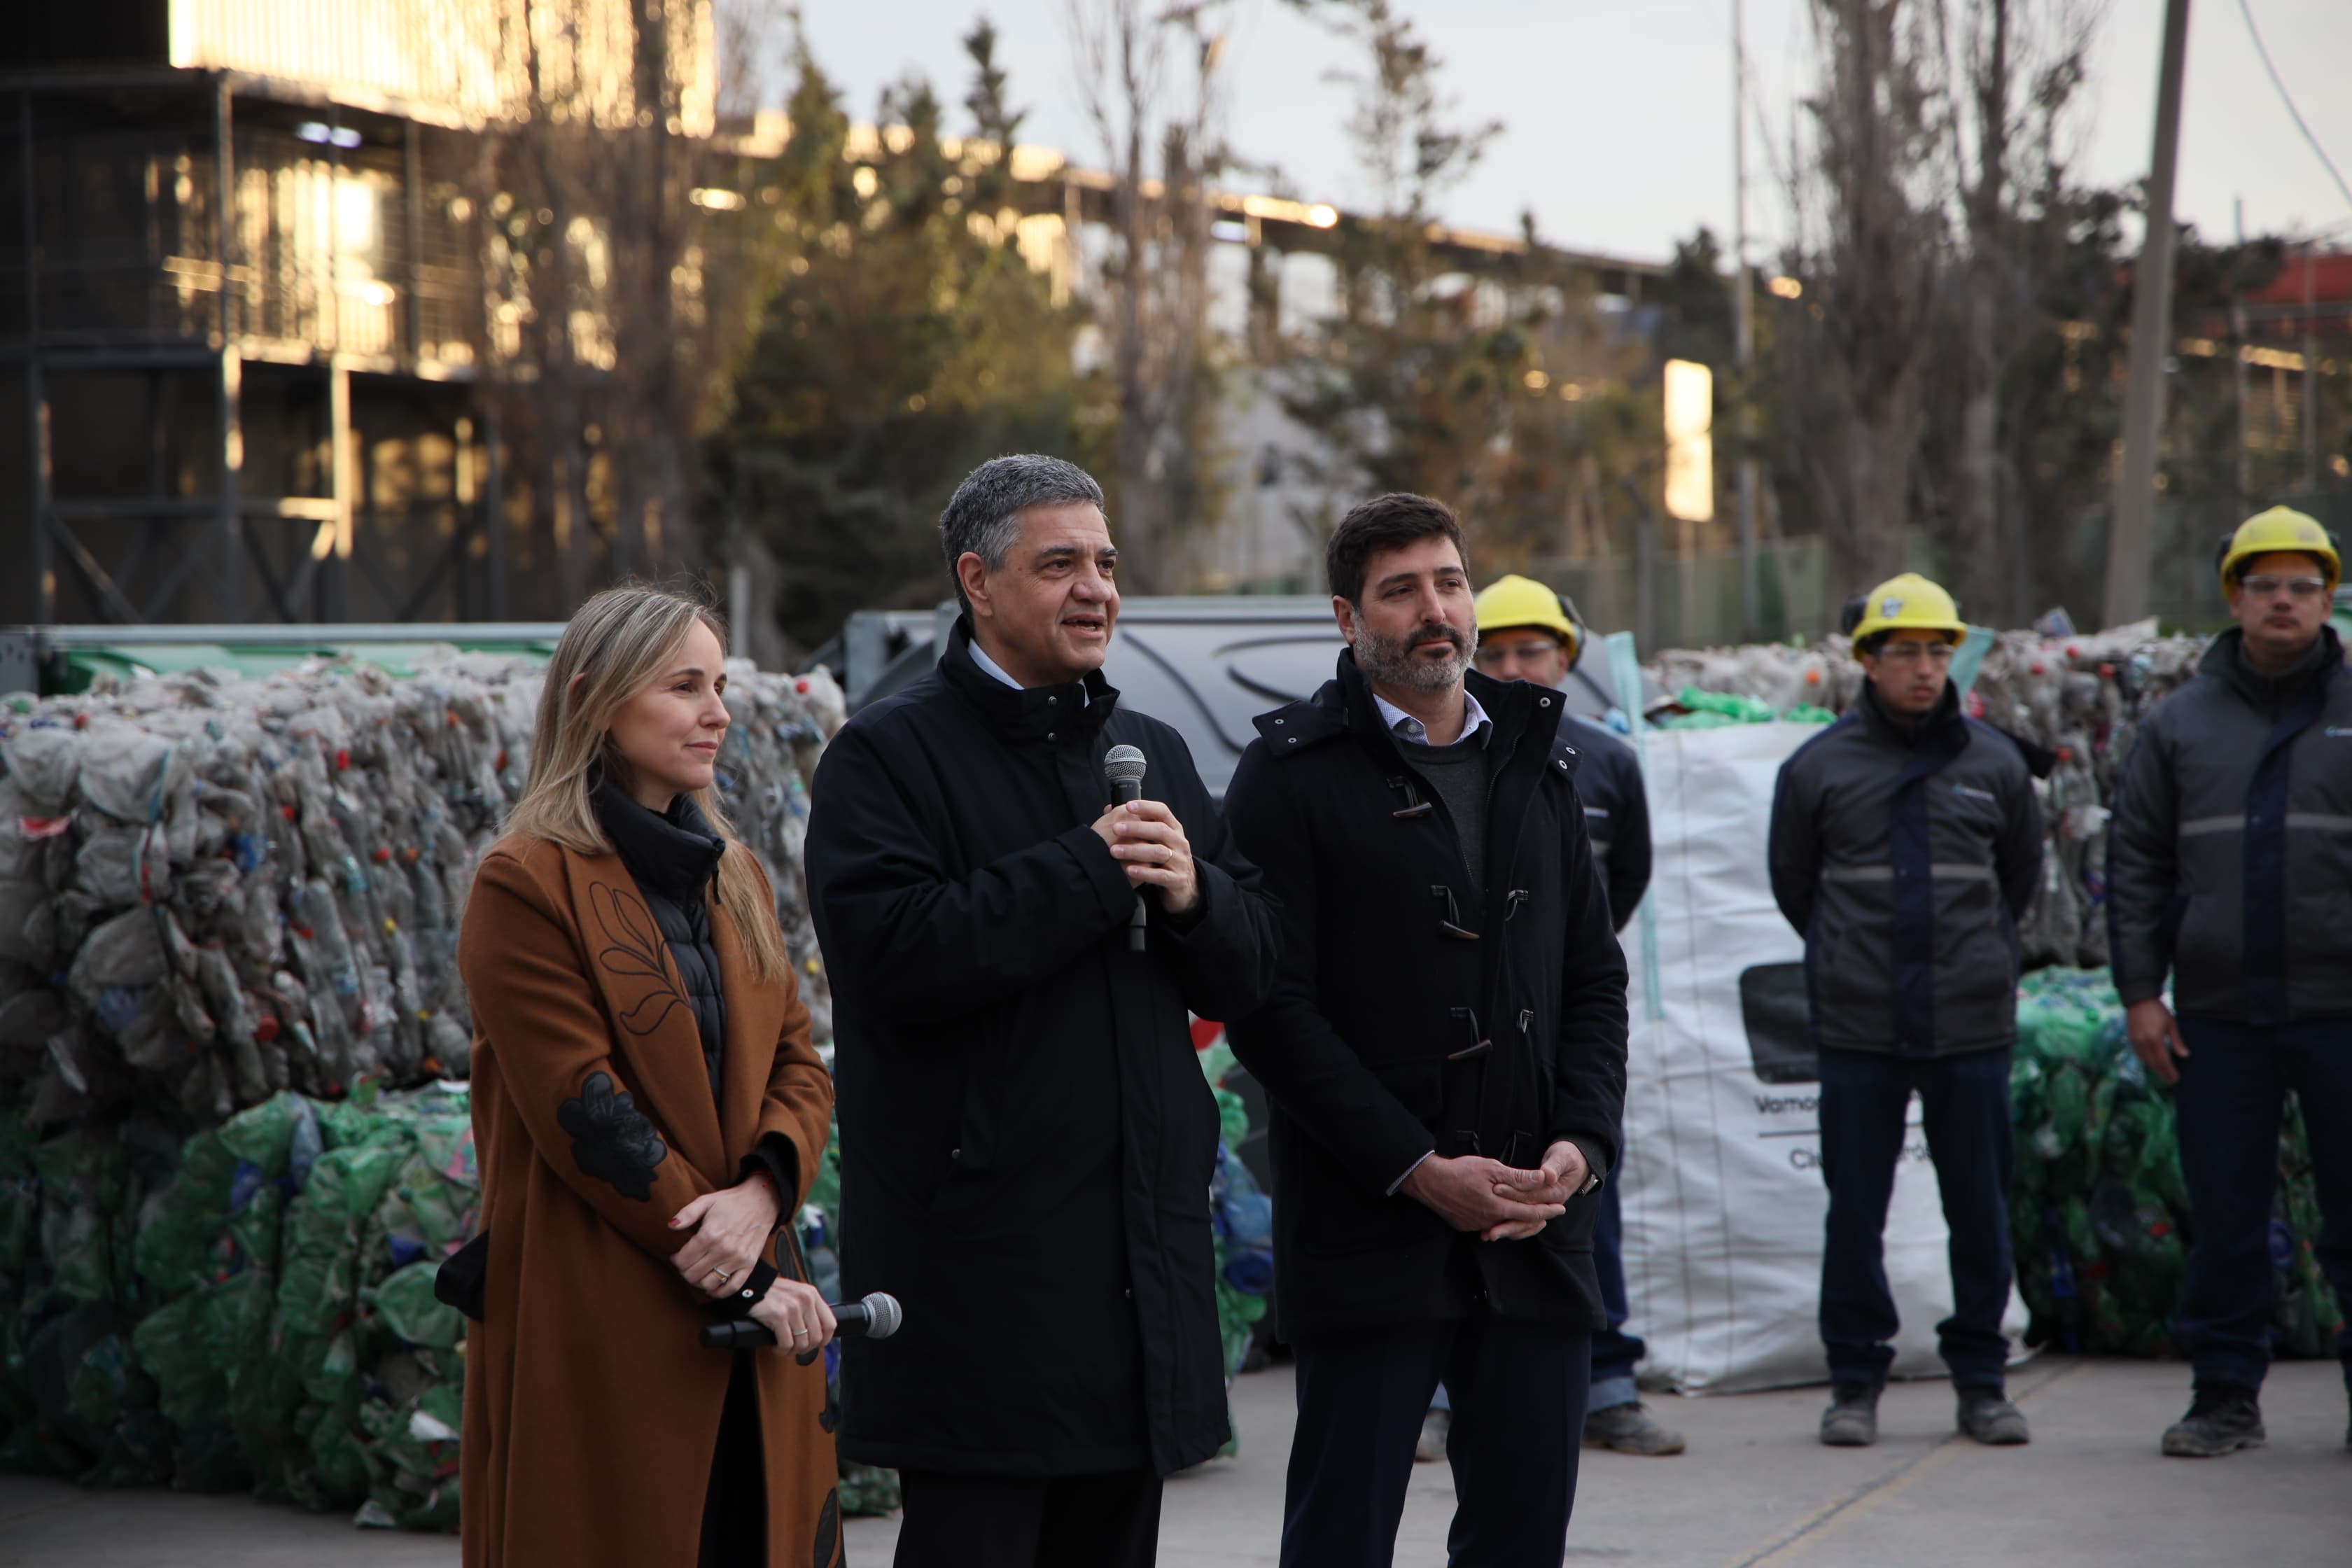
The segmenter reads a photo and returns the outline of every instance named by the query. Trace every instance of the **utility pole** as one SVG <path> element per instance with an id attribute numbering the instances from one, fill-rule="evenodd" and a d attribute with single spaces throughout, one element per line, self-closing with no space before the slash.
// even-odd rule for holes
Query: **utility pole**
<path id="1" fill-rule="evenodd" d="M 2165 365 L 2170 355 L 2170 313 L 2174 250 L 2174 192 L 2189 0 L 2167 0 L 2151 167 L 2147 186 L 2146 235 L 2133 278 L 2135 296 L 2124 422 L 2123 452 L 2114 478 L 2105 589 L 2105 623 L 2112 627 L 2142 617 L 2147 609 L 2158 438 L 2162 420 Z"/>
<path id="2" fill-rule="evenodd" d="M 2318 417 L 2316 395 L 2319 360 L 2315 323 L 2316 240 L 2307 240 L 2303 247 L 2302 395 L 2300 418 L 2303 450 L 2303 488 L 2306 493 L 2316 490 L 2318 484 Z"/>
<path id="3" fill-rule="evenodd" d="M 2235 242 L 2239 255 L 2233 268 L 2231 304 L 2233 393 L 2235 403 L 2236 426 L 2235 487 L 2239 511 L 2243 512 L 2251 503 L 2252 488 L 2249 419 L 2249 370 L 2246 353 L 2248 343 L 2248 321 L 2242 290 L 2235 284 L 2235 272 L 2242 266 L 2243 244 L 2242 197 L 2233 198 Z"/>
<path id="4" fill-rule="evenodd" d="M 1739 444 L 1737 525 L 1743 640 L 1753 643 L 1761 638 L 1757 527 L 1757 467 L 1753 458 L 1754 421 L 1751 399 L 1754 342 L 1753 301 L 1748 257 L 1745 142 L 1744 0 L 1733 0 L 1735 215 L 1735 246 L 1733 279 L 1738 400 L 1736 437 Z"/>

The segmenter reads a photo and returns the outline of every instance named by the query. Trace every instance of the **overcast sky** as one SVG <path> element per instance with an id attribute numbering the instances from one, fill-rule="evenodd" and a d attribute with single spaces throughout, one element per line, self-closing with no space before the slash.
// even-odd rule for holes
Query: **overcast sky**
<path id="1" fill-rule="evenodd" d="M 1447 201 L 1445 216 L 1462 225 L 1511 231 L 1529 208 L 1547 239 L 1571 247 L 1660 259 L 1703 222 L 1727 235 L 1733 210 L 1731 0 L 1401 0 L 1445 62 L 1444 81 L 1464 121 L 1499 118 L 1507 127 L 1475 173 Z M 2231 235 L 2233 198 L 2242 198 L 2247 233 L 2313 234 L 2352 245 L 2352 207 L 2301 135 L 2260 62 L 2237 0 L 2196 0 L 2192 9 L 2177 210 L 2216 239 Z M 950 106 L 961 100 L 967 74 L 958 38 L 983 10 L 998 25 L 1015 102 L 1030 109 L 1023 139 L 1059 147 L 1084 163 L 1103 162 L 1070 82 L 1066 0 L 807 0 L 806 21 L 817 58 L 845 88 L 854 114 L 870 119 L 881 87 L 912 70 L 929 76 Z M 1367 195 L 1343 131 L 1351 89 L 1328 78 L 1356 64 L 1352 50 L 1276 0 L 1231 0 L 1232 140 L 1244 158 L 1277 163 L 1302 196 L 1349 205 Z M 2143 177 L 2149 154 L 2163 0 L 2111 0 L 2094 55 L 2078 166 L 2105 184 Z M 2337 166 L 2352 178 L 2352 0 L 2246 0 L 2295 103 Z M 1760 258 L 1783 225 L 1773 160 L 1785 161 L 1792 89 L 1802 83 L 1809 47 L 1805 0 L 1746 0 L 1748 42 L 1758 101 L 1750 112 L 1749 222 Z"/>

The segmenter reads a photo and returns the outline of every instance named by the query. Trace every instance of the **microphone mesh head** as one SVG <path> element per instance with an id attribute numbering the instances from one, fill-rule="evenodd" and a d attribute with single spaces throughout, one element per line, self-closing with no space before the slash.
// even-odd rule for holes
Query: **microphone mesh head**
<path id="1" fill-rule="evenodd" d="M 903 1322 L 903 1309 L 896 1298 L 886 1293 L 875 1292 L 865 1298 L 863 1304 L 868 1309 L 869 1323 L 866 1337 L 870 1339 L 885 1339 L 895 1333 Z"/>
<path id="2" fill-rule="evenodd" d="M 1147 770 L 1146 757 L 1139 748 L 1130 744 L 1118 744 L 1106 751 L 1103 765 L 1105 778 L 1115 783 L 1127 780 L 1139 780 L 1144 777 Z"/>

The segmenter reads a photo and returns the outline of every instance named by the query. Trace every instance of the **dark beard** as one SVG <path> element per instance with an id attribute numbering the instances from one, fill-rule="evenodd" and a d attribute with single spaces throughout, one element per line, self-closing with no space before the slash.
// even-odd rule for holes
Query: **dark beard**
<path id="1" fill-rule="evenodd" d="M 1441 690 L 1461 682 L 1470 657 L 1467 635 L 1443 622 L 1426 622 L 1402 638 L 1387 638 L 1359 623 L 1354 649 L 1358 666 L 1370 681 L 1417 690 Z M 1452 650 L 1452 657 L 1442 663 L 1424 662 L 1416 656 L 1415 646 L 1433 637 L 1444 637 Z"/>

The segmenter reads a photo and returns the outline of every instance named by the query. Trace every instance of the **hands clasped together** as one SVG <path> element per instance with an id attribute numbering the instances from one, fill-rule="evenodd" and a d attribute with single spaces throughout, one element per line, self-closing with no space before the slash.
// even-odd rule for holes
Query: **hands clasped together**
<path id="1" fill-rule="evenodd" d="M 723 1299 L 752 1272 L 776 1227 L 781 1211 L 780 1196 L 765 1173 L 756 1173 L 733 1187 L 695 1198 L 669 1220 L 670 1228 L 695 1232 L 672 1258 L 673 1267 L 689 1288 L 712 1300 Z M 751 1310 L 751 1318 L 771 1329 L 779 1350 L 806 1354 L 821 1349 L 833 1336 L 836 1320 L 814 1286 L 779 1276 Z"/>
<path id="2" fill-rule="evenodd" d="M 1400 1190 L 1433 1209 L 1457 1230 L 1479 1232 L 1488 1241 L 1522 1240 L 1537 1235 L 1549 1220 L 1563 1213 L 1567 1200 L 1584 1186 L 1590 1171 L 1581 1151 L 1564 1140 L 1550 1145 L 1539 1168 L 1529 1170 L 1511 1167 L 1484 1156 L 1427 1157 L 1406 1178 Z"/>

